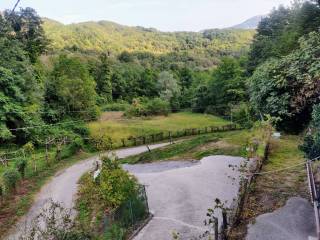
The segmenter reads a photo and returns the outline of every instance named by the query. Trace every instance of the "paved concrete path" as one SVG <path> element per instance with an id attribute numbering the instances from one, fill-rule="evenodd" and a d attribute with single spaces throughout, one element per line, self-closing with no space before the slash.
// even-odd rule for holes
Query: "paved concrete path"
<path id="1" fill-rule="evenodd" d="M 149 200 L 150 210 L 154 213 L 154 217 L 150 222 L 138 235 L 135 240 L 171 240 L 173 231 L 181 233 L 181 239 L 191 239 L 198 236 L 208 230 L 204 225 L 204 221 L 206 218 L 207 209 L 214 207 L 214 200 L 218 198 L 223 201 L 228 201 L 227 205 L 231 204 L 233 200 L 237 195 L 239 186 L 238 183 L 239 172 L 233 170 L 228 165 L 239 165 L 243 159 L 239 157 L 217 156 L 213 156 L 202 159 L 201 162 L 164 162 L 147 164 L 129 165 L 123 166 L 138 178 L 141 183 L 147 185 L 147 193 Z M 235 182 L 232 178 L 236 178 Z"/>
<path id="2" fill-rule="evenodd" d="M 66 208 L 72 209 L 74 206 L 74 202 L 77 192 L 78 182 L 82 176 L 93 168 L 94 162 L 98 160 L 98 157 L 94 157 L 89 159 L 82 161 L 70 167 L 59 172 L 46 184 L 42 188 L 39 193 L 38 193 L 30 210 L 17 224 L 6 239 L 12 240 L 19 239 L 20 234 L 27 229 L 30 223 L 41 211 L 51 199 L 55 202 L 59 202 Z M 117 150 L 116 154 L 119 158 L 123 158 L 128 156 L 135 155 L 148 151 L 146 146 L 139 146 L 139 147 Z M 162 147 L 169 145 L 169 143 L 164 143 L 162 144 L 150 145 L 150 149 L 154 149 Z"/>
<path id="3" fill-rule="evenodd" d="M 256 218 L 256 222 L 248 226 L 248 234 L 245 240 L 308 240 L 308 236 L 315 236 L 315 218 L 312 205 L 306 199 L 298 198 L 291 198 L 284 207 L 272 213 L 265 214 L 260 216 Z"/>

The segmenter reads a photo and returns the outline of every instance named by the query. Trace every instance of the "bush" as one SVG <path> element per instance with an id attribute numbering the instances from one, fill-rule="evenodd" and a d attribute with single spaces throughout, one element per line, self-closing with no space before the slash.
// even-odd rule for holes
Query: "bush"
<path id="1" fill-rule="evenodd" d="M 252 120 L 253 111 L 246 103 L 242 103 L 238 105 L 232 107 L 231 112 L 232 116 L 232 120 L 236 123 L 245 128 L 249 128 L 253 127 L 253 123 L 254 123 Z"/>
<path id="2" fill-rule="evenodd" d="M 119 101 L 115 102 L 105 105 L 101 107 L 102 111 L 126 111 L 130 106 L 131 105 L 127 102 L 123 101 Z"/>
<path id="3" fill-rule="evenodd" d="M 129 107 L 125 113 L 125 116 L 132 117 L 140 117 L 145 116 L 143 117 L 152 116 L 157 116 L 162 115 L 167 116 L 170 112 L 170 103 L 159 98 L 156 98 L 152 99 L 136 99 L 134 100 L 132 105 Z"/>
<path id="4" fill-rule="evenodd" d="M 307 158 L 312 159 L 320 156 L 320 104 L 316 105 L 315 105 L 313 110 L 312 117 L 312 121 L 308 132 L 304 139 L 304 142 L 300 147 L 301 150 L 304 151 Z"/>
<path id="5" fill-rule="evenodd" d="M 4 192 L 7 193 L 9 193 L 16 190 L 16 186 L 19 179 L 19 172 L 15 169 L 9 169 L 5 171 L 2 176 L 4 188 Z"/>
<path id="6" fill-rule="evenodd" d="M 83 139 L 79 137 L 75 138 L 69 146 L 68 146 L 72 154 L 72 155 L 76 153 L 80 150 L 83 149 L 84 145 Z"/>
<path id="7" fill-rule="evenodd" d="M 122 228 L 117 224 L 112 224 L 112 225 L 107 231 L 104 235 L 104 240 L 124 240 L 125 238 L 125 230 Z"/>
<path id="8" fill-rule="evenodd" d="M 17 160 L 15 164 L 16 168 L 20 174 L 23 179 L 25 176 L 25 172 L 27 165 L 27 160 L 26 160 L 22 158 L 21 158 Z"/>
<path id="9" fill-rule="evenodd" d="M 309 134 L 304 138 L 304 142 L 300 147 L 300 148 L 305 154 L 305 155 L 308 159 L 312 159 L 320 156 L 320 134 L 316 134 L 316 136 L 310 135 Z"/>

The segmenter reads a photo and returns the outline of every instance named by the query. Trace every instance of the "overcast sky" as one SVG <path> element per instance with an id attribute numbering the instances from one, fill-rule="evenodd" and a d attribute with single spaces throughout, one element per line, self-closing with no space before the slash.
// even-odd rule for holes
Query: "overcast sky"
<path id="1" fill-rule="evenodd" d="M 288 5 L 292 0 L 21 0 L 20 6 L 24 7 L 28 6 L 36 9 L 41 16 L 54 19 L 64 23 L 71 23 L 92 20 L 108 20 L 131 26 L 137 26 L 152 27 L 166 31 L 175 31 L 180 30 L 197 31 L 209 28 L 217 28 L 228 27 L 240 23 L 245 20 L 256 15 L 267 14 L 272 8 L 281 4 Z M 8 8 L 12 8 L 16 0 L 0 0 L 0 9 L 3 10 Z"/>

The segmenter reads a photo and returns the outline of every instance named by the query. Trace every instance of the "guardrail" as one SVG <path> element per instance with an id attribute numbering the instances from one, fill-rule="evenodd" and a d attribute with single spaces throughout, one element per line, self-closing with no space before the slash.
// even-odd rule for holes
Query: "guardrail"
<path id="1" fill-rule="evenodd" d="M 312 163 L 311 161 L 307 161 L 306 166 L 307 175 L 308 179 L 309 187 L 311 198 L 314 208 L 315 217 L 316 223 L 317 240 L 320 240 L 320 214 L 319 210 L 320 202 L 319 193 L 317 190 L 314 174 L 313 175 Z"/>

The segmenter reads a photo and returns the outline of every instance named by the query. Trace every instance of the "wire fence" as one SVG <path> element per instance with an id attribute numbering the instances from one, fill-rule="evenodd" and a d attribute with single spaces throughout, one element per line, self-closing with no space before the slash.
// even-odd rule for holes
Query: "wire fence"
<path id="1" fill-rule="evenodd" d="M 219 127 L 215 126 L 211 126 L 200 128 L 192 128 L 174 131 L 169 131 L 161 132 L 154 134 L 139 136 L 130 136 L 129 138 L 125 139 L 121 139 L 121 146 L 124 147 L 143 145 L 151 143 L 161 142 L 162 141 L 167 140 L 171 142 L 175 139 L 181 138 L 183 137 L 199 135 L 204 134 L 231 131 L 239 130 L 244 129 L 236 124 L 229 124 L 227 125 L 221 126 Z"/>
<path id="2" fill-rule="evenodd" d="M 145 223 L 151 215 L 150 213 L 146 191 L 145 186 L 143 185 L 139 185 L 137 194 L 121 204 L 122 205 L 110 213 L 106 213 L 102 221 L 102 228 L 101 230 L 104 234 L 104 240 L 127 239 L 134 235 Z"/>
<path id="3" fill-rule="evenodd" d="M 252 184 L 254 183 L 256 178 L 259 175 L 255 174 L 251 174 L 251 175 L 244 177 L 240 180 L 238 196 L 232 203 L 230 209 L 228 213 L 228 222 L 229 230 L 235 227 L 240 223 L 241 217 L 242 216 L 245 205 L 245 204 L 248 200 Z M 250 168 L 252 167 L 251 171 L 254 173 L 260 172 L 262 168 L 264 161 L 267 160 L 269 152 L 270 144 L 266 142 L 264 149 L 264 155 L 262 159 L 256 159 L 254 166 L 250 166 Z"/>

